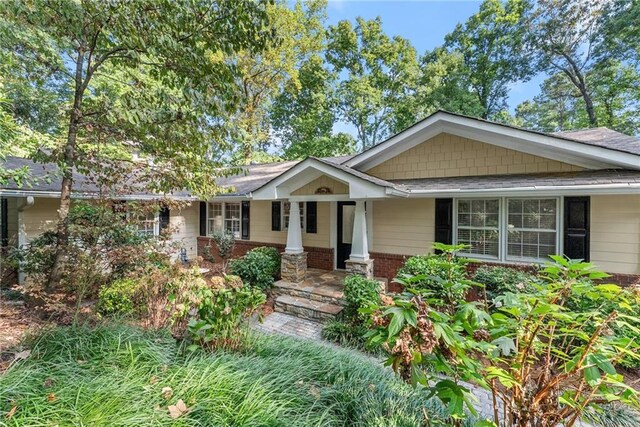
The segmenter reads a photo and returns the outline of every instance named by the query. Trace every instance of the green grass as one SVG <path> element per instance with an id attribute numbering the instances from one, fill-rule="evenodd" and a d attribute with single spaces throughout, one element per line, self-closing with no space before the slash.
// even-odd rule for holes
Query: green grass
<path id="1" fill-rule="evenodd" d="M 350 351 L 277 336 L 254 336 L 251 350 L 243 353 L 208 353 L 184 354 L 171 337 L 164 333 L 149 333 L 123 324 L 94 328 L 60 328 L 49 331 L 33 340 L 31 357 L 17 363 L 0 378 L 0 425 L 17 426 L 157 426 L 413 426 L 425 425 L 423 412 L 433 419 L 443 419 L 444 410 L 436 401 L 427 399 L 423 391 L 413 389 L 393 377 L 389 371 L 370 359 Z M 191 410 L 188 414 L 174 420 L 168 415 L 167 406 L 175 403 L 181 398 Z M 171 387 L 174 395 L 166 400 L 162 395 L 162 387 Z M 18 408 L 14 416 L 6 420 L 4 416 L 15 404 Z"/>

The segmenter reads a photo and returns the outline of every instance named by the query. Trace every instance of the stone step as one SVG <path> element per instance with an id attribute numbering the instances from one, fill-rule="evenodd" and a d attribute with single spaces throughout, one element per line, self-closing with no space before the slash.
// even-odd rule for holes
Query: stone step
<path id="1" fill-rule="evenodd" d="M 281 295 L 276 298 L 274 311 L 289 314 L 302 318 L 318 321 L 328 320 L 333 318 L 342 311 L 343 307 L 339 305 L 288 295 Z"/>
<path id="2" fill-rule="evenodd" d="M 310 300 L 339 305 L 345 305 L 343 288 L 344 290 L 344 286 L 340 284 L 312 284 L 307 281 L 300 283 L 293 283 L 281 280 L 274 284 L 274 293 L 277 295 L 288 295 L 294 297 L 305 298 Z"/>

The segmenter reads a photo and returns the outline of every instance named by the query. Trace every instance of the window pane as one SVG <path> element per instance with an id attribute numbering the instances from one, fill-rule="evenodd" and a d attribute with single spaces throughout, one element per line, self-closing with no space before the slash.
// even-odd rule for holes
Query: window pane
<path id="1" fill-rule="evenodd" d="M 290 206 L 291 208 L 290 202 L 282 202 L 282 206 L 284 230 L 288 230 L 290 211 Z M 305 228 L 304 224 L 305 214 L 304 216 L 305 203 L 303 202 L 299 204 L 300 216 L 300 225 L 303 230 Z"/>
<path id="2" fill-rule="evenodd" d="M 222 232 L 223 226 L 222 203 L 218 202 L 209 202 L 208 217 L 208 230 L 209 234 L 212 234 Z"/>
<path id="3" fill-rule="evenodd" d="M 471 247 L 464 252 L 472 254 L 480 255 L 497 258 L 499 254 L 499 243 L 500 239 L 499 228 L 500 217 L 499 212 L 499 199 L 475 199 L 471 200 L 458 200 L 457 223 L 457 242 Z"/>
<path id="4" fill-rule="evenodd" d="M 510 199 L 507 204 L 508 208 L 509 230 L 507 238 L 507 257 L 513 259 L 523 259 L 544 260 L 556 252 L 557 222 L 556 216 L 557 208 L 557 199 Z"/>

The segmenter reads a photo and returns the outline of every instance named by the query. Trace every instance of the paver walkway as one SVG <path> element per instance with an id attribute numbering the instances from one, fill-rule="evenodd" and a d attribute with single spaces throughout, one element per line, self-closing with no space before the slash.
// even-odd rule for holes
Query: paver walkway
<path id="1" fill-rule="evenodd" d="M 252 327 L 257 330 L 267 333 L 280 333 L 289 336 L 313 340 L 316 341 L 321 341 L 321 336 L 322 324 L 309 320 L 296 317 L 288 314 L 277 312 L 273 312 L 264 318 L 262 323 L 257 320 L 257 318 L 252 321 Z"/>

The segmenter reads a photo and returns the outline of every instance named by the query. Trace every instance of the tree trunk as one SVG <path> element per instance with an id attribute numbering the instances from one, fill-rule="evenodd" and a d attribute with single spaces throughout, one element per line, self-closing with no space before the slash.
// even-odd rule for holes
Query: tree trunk
<path id="1" fill-rule="evenodd" d="M 58 222 L 56 232 L 56 248 L 54 262 L 48 278 L 47 287 L 49 289 L 55 288 L 60 284 L 66 261 L 67 249 L 69 238 L 68 222 L 71 200 L 71 195 L 73 184 L 73 169 L 75 162 L 76 143 L 78 130 L 82 116 L 81 112 L 83 95 L 85 87 L 83 80 L 84 54 L 84 49 L 79 49 L 76 63 L 74 103 L 70 116 L 69 127 L 67 139 L 64 149 L 62 161 L 63 169 L 63 177 L 61 186 L 60 205 L 58 212 Z"/>
<path id="2" fill-rule="evenodd" d="M 596 116 L 595 111 L 594 105 L 591 96 L 583 85 L 581 85 L 577 88 L 581 91 L 580 92 L 585 103 L 585 108 L 587 112 L 589 120 L 591 126 L 596 127 L 598 126 L 598 121 Z"/>

